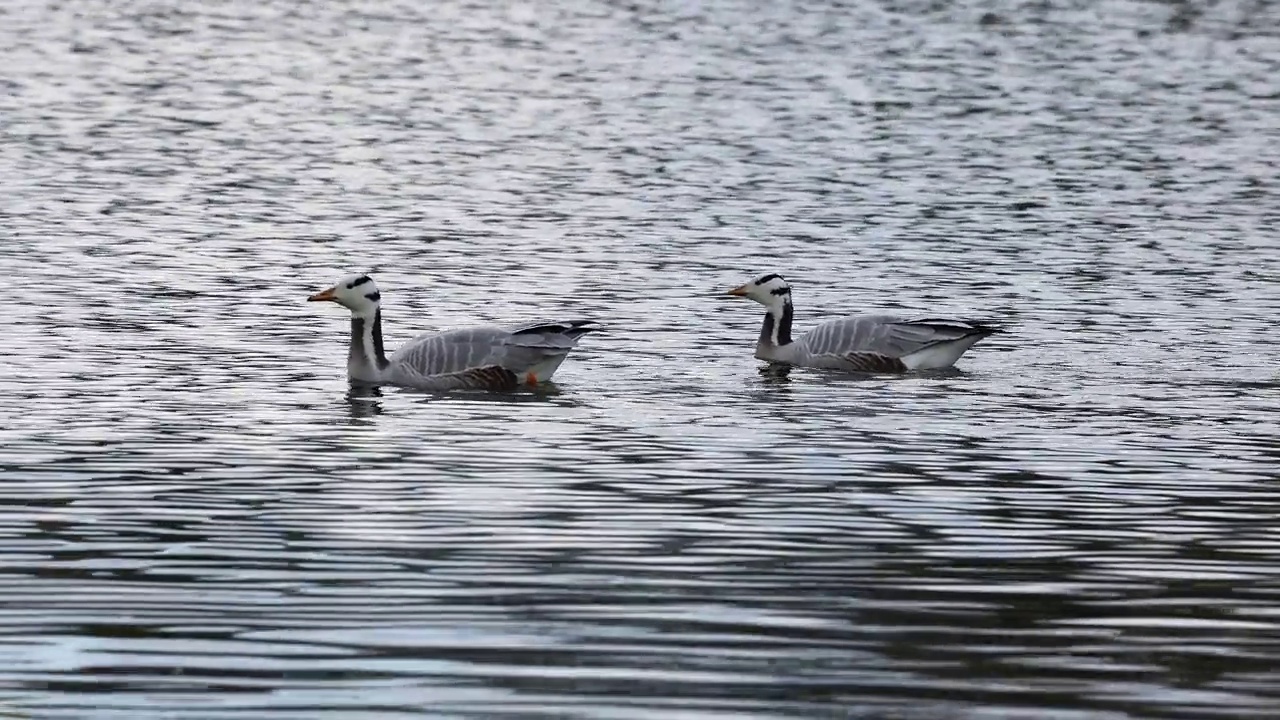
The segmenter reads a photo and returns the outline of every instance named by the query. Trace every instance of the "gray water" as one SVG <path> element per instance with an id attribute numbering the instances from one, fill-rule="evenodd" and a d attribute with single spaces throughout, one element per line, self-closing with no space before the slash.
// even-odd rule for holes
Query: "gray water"
<path id="1" fill-rule="evenodd" d="M 0 266 L 6 303 L 0 417 L 0 717 L 284 720 L 350 718 L 1274 718 L 1280 705 L 1280 368 L 1276 359 L 1280 269 L 1280 8 L 1263 2 L 1167 3 L 688 2 L 33 2 L 0 5 Z M 391 347 L 427 329 L 562 316 L 599 319 L 609 330 L 586 338 L 546 390 L 508 395 L 350 392 L 345 377 L 346 313 L 304 299 L 352 270 L 377 273 Z M 751 355 L 762 312 L 717 294 L 765 271 L 784 272 L 795 288 L 798 331 L 827 316 L 873 310 L 998 319 L 1014 328 L 971 349 L 955 372 L 905 377 L 763 376 Z"/>

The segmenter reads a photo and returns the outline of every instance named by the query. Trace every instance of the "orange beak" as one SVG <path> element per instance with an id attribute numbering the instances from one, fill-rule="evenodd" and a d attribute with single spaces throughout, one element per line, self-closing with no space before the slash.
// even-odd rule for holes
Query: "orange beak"
<path id="1" fill-rule="evenodd" d="M 727 294 L 733 296 L 742 297 L 747 295 L 746 285 L 743 285 L 728 291 Z"/>
<path id="2" fill-rule="evenodd" d="M 307 298 L 308 301 L 336 301 L 336 298 L 334 294 L 334 288 L 330 288 L 312 295 Z"/>

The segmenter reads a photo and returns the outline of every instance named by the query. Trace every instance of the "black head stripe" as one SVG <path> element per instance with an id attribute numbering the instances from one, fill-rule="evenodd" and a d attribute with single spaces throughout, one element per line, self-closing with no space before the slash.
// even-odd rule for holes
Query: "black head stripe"
<path id="1" fill-rule="evenodd" d="M 769 274 L 762 277 L 755 281 L 757 285 L 763 285 L 774 279 L 782 280 L 781 276 L 777 274 Z"/>
<path id="2" fill-rule="evenodd" d="M 347 285 L 347 289 L 353 289 L 358 286 L 367 283 L 372 282 L 371 278 L 366 275 L 358 278 L 353 281 Z"/>
<path id="3" fill-rule="evenodd" d="M 366 298 L 374 302 L 380 301 L 380 291 L 374 291 L 376 292 L 369 293 L 365 295 Z"/>
<path id="4" fill-rule="evenodd" d="M 772 295 L 779 296 L 785 295 L 789 295 L 791 292 L 790 287 L 783 287 L 774 289 L 770 291 Z"/>

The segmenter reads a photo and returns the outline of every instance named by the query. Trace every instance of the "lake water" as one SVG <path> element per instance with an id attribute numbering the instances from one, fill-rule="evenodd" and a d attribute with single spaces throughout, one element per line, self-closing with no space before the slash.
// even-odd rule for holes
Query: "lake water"
<path id="1" fill-rule="evenodd" d="M 7 302 L 0 398 L 0 717 L 206 720 L 380 718 L 853 718 L 911 720 L 1274 718 L 1280 705 L 1280 376 L 1275 325 L 1280 314 L 1280 6 L 1258 2 L 603 2 L 20 2 L 0 7 L 0 263 Z M 601 320 L 545 391 L 512 395 L 350 392 L 345 378 L 346 312 L 304 300 L 349 271 L 374 271 L 383 291 L 389 347 L 430 328 L 564 316 Z M 876 310 L 997 318 L 1013 330 L 978 344 L 952 372 L 920 377 L 762 376 L 752 355 L 761 309 L 717 294 L 767 270 L 785 273 L 795 289 L 798 331 L 827 316 Z"/>

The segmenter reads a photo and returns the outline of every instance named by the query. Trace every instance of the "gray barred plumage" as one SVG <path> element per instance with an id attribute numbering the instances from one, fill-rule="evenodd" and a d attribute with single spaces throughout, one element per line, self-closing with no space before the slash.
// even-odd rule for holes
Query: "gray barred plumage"
<path id="1" fill-rule="evenodd" d="M 840 318 L 819 324 L 803 336 L 792 340 L 791 329 L 794 313 L 791 290 L 781 275 L 770 273 L 730 291 L 732 295 L 748 298 L 765 305 L 767 309 L 755 355 L 758 359 L 795 366 L 863 372 L 896 373 L 919 369 L 949 368 L 969 347 L 981 339 L 1000 330 L 995 326 L 980 322 L 951 319 L 905 319 L 887 315 L 871 315 Z"/>
<path id="2" fill-rule="evenodd" d="M 510 327 L 474 327 L 421 335 L 411 340 L 388 358 L 384 353 L 381 327 L 380 292 L 367 274 L 345 278 L 331 288 L 309 297 L 313 301 L 335 301 L 352 312 L 351 344 L 348 359 L 348 376 L 353 382 L 396 385 L 430 390 L 475 389 L 508 390 L 523 384 L 531 385 L 548 381 L 583 335 L 599 328 L 594 322 L 582 320 L 541 322 Z"/>

